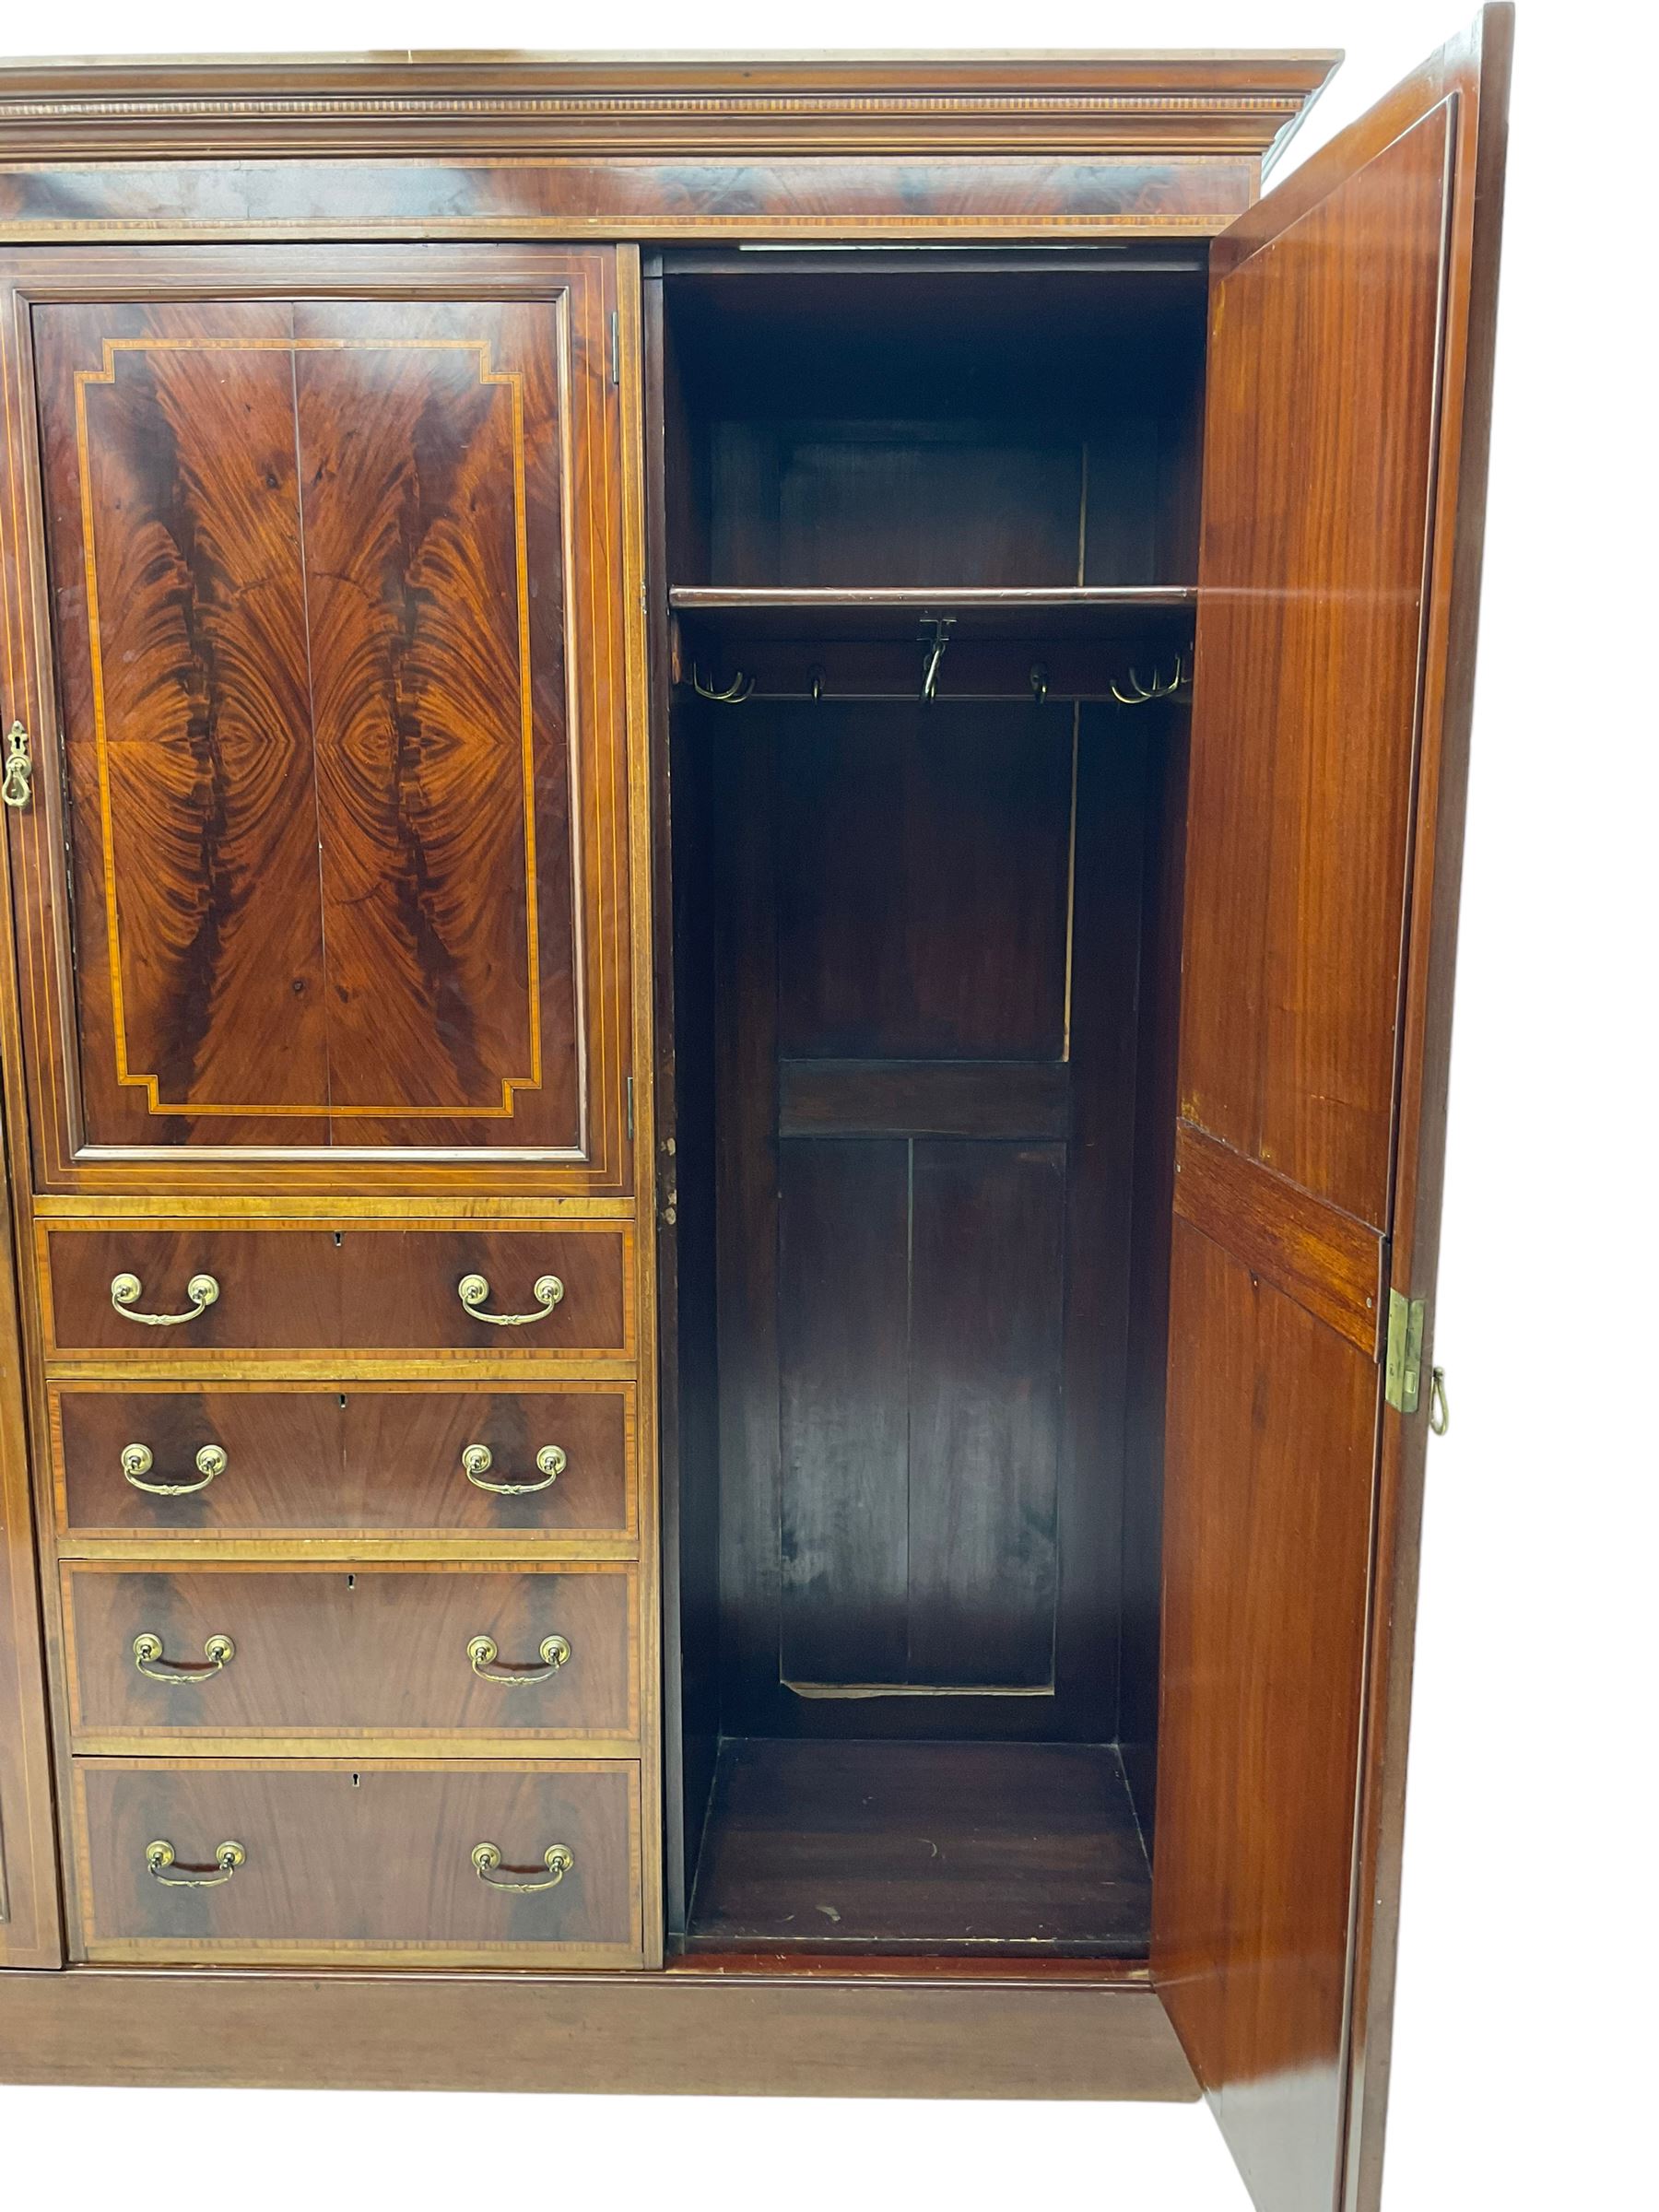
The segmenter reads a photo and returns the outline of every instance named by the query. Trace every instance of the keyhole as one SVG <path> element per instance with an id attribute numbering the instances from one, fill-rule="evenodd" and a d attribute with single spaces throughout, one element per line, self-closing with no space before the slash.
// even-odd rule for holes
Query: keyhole
<path id="1" fill-rule="evenodd" d="M 353 1772 L 350 1778 L 352 1786 L 355 1788 L 360 1786 L 360 1776 L 358 1772 Z"/>
<path id="2" fill-rule="evenodd" d="M 356 1583 L 355 1574 L 349 1574 L 347 1578 L 347 1584 L 348 1591 L 355 1590 Z"/>
<path id="3" fill-rule="evenodd" d="M 336 1249 L 343 1247 L 343 1233 L 336 1230 L 334 1234 L 333 1241 Z"/>

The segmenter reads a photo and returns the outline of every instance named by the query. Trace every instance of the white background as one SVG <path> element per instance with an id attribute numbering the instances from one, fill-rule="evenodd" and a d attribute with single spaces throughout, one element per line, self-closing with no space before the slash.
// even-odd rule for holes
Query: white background
<path id="1" fill-rule="evenodd" d="M 1436 1356 L 1448 1367 L 1454 1424 L 1430 1455 L 1386 2212 L 1625 2206 L 1659 2200 L 1642 2122 L 1654 2065 L 1653 1626 L 1655 1520 L 1654 897 L 1659 683 L 1654 675 L 1653 80 L 1651 10 L 1521 0 Z M 129 2212 L 253 2212 L 382 2204 L 414 2212 L 623 2212 L 657 2204 L 682 2212 L 897 2212 L 898 2207 L 1241 2212 L 1247 2201 L 1203 2109 L 0 2089 L 0 2203 Z M 520 47 L 892 48 L 1345 46 L 1350 58 L 1295 144 L 1300 160 L 1456 29 L 1468 0 L 1084 6 L 1063 0 L 845 0 L 788 10 L 742 0 L 575 9 L 504 0 L 294 0 L 260 9 L 191 0 L 53 8 L 3 0 L 0 51 L 18 53 Z"/>

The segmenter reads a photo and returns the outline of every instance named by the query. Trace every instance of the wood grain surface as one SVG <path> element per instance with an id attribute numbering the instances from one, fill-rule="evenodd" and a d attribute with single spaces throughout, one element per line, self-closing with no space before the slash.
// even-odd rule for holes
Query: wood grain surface
<path id="1" fill-rule="evenodd" d="M 640 1962 L 638 1769 L 626 1764 L 502 1762 L 492 1766 L 242 1762 L 101 1760 L 78 1763 L 73 1772 L 81 1956 L 90 1959 L 310 1963 L 499 1965 L 512 1960 L 614 1966 Z M 157 1839 L 172 1843 L 179 1871 L 214 1868 L 217 1846 L 231 1839 L 248 1854 L 230 1882 L 213 1888 L 166 1888 L 147 1872 L 145 1851 Z M 574 1861 L 562 1882 L 535 1895 L 507 1892 L 481 1881 L 470 1855 L 481 1841 L 499 1846 L 504 1878 L 546 1880 L 545 1851 L 562 1841 Z"/>
<path id="2" fill-rule="evenodd" d="M 50 1394 L 62 1553 L 102 1539 L 164 1550 L 219 1544 L 380 1536 L 411 1542 L 499 1541 L 512 1547 L 637 1543 L 635 1388 L 630 1382 L 594 1383 L 576 1389 L 288 1386 L 280 1391 L 244 1383 L 191 1390 L 127 1382 L 53 1389 Z M 196 1453 L 212 1447 L 225 1453 L 225 1471 L 191 1496 L 158 1497 L 134 1487 L 123 1471 L 122 1452 L 135 1441 L 152 1453 L 148 1483 L 197 1483 Z M 562 1451 L 565 1463 L 551 1484 L 517 1497 L 482 1489 L 467 1477 L 462 1454 L 480 1443 L 492 1453 L 484 1481 L 544 1485 L 536 1455 L 548 1445 Z"/>
<path id="3" fill-rule="evenodd" d="M 226 1967 L 207 1976 L 128 1967 L 0 1978 L 0 2073 L 12 2081 L 242 2086 L 977 2099 L 1192 2100 L 1198 2091 L 1161 2006 L 1148 1986 L 1092 1965 L 1085 1977 L 1024 1971 L 1010 1978 L 885 1966 L 851 1972 L 831 1961 L 828 1971 L 712 1971 L 684 1964 L 661 1974 L 241 1971 Z"/>
<path id="4" fill-rule="evenodd" d="M 1378 2204 L 1426 1402 L 1407 1417 L 1384 1404 L 1378 1318 L 1384 1291 L 1430 1300 L 1443 1148 L 1445 1059 L 1482 522 L 1496 240 L 1512 11 L 1489 6 L 1476 26 L 1311 159 L 1214 253 L 1180 1074 L 1181 1162 L 1171 1292 L 1162 1713 L 1153 1975 L 1256 2202 L 1275 2212 L 1372 2212 Z"/>
<path id="5" fill-rule="evenodd" d="M 39 1231 L 41 1273 L 48 1293 L 47 1353 L 61 1359 L 117 1351 L 141 1368 L 261 1351 L 353 1348 L 368 1352 L 454 1350 L 496 1359 L 555 1354 L 631 1355 L 634 1327 L 631 1238 L 615 1225 L 566 1222 L 542 1230 L 371 1224 L 342 1216 L 338 1229 L 296 1225 L 247 1228 L 209 1218 L 187 1227 L 42 1225 Z M 204 1272 L 220 1286 L 218 1299 L 194 1318 L 160 1327 L 136 1323 L 112 1302 L 111 1282 L 123 1272 L 136 1274 L 143 1287 L 133 1311 L 157 1314 L 189 1313 L 188 1281 Z M 533 1315 L 524 1325 L 492 1324 L 461 1303 L 458 1284 L 470 1273 L 483 1276 L 491 1292 L 481 1313 Z M 535 1283 L 548 1274 L 563 1284 L 563 1297 L 543 1315 L 534 1295 Z"/>
<path id="6" fill-rule="evenodd" d="M 67 751 L 80 904 L 100 909 L 108 969 L 81 964 L 80 1086 L 88 1142 L 512 1143 L 573 1151 L 581 1144 L 569 745 L 562 645 L 568 334 L 558 300 L 540 306 L 256 301 L 41 308 L 37 316 L 57 602 L 72 702 Z"/>
<path id="7" fill-rule="evenodd" d="M 161 1569 L 104 1563 L 65 1567 L 63 1574 L 70 1741 L 77 1752 L 159 1752 L 244 1746 L 327 1747 L 377 1738 L 463 1748 L 473 1736 L 550 1750 L 559 1742 L 606 1749 L 638 1742 L 637 1592 L 628 1567 L 569 1567 L 531 1572 L 439 1565 L 356 1571 L 273 1564 Z M 192 1669 L 189 1678 L 159 1680 L 135 1664 L 135 1640 L 147 1633 L 163 1646 L 151 1669 Z M 480 1636 L 498 1647 L 489 1671 L 523 1678 L 495 1681 L 473 1670 L 468 1647 Z M 229 1637 L 235 1653 L 218 1672 L 205 1672 L 204 1648 L 217 1636 Z M 540 1645 L 556 1634 L 570 1647 L 567 1660 L 550 1674 L 539 1660 Z"/>
<path id="8" fill-rule="evenodd" d="M 688 1938 L 694 1959 L 724 1949 L 971 1955 L 1010 1945 L 1030 1962 L 1077 1954 L 1144 1958 L 1150 1908 L 1150 1873 L 1118 1757 L 1112 1747 L 1030 1744 L 799 1743 L 736 1738 L 723 1746 Z"/>
<path id="9" fill-rule="evenodd" d="M 105 257 L 28 255 L 6 274 L 9 508 L 41 514 L 16 554 L 17 588 L 55 641 L 50 663 L 20 629 L 12 652 L 65 737 L 12 830 L 38 1178 L 44 1189 L 300 1187 L 357 1193 L 413 1177 L 445 1188 L 533 1158 L 548 1192 L 615 1195 L 630 1188 L 631 841 L 629 638 L 640 617 L 621 578 L 635 496 L 624 481 L 615 249 L 483 250 L 463 259 L 373 247 L 320 260 L 276 244 L 228 265 L 185 247 Z"/>

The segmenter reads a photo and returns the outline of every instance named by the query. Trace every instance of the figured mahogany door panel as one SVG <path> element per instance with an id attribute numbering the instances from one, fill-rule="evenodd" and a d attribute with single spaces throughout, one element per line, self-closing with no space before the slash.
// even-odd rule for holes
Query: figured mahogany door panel
<path id="1" fill-rule="evenodd" d="M 637 1545 L 633 1385 L 599 1382 L 581 1388 L 494 1391 L 291 1385 L 280 1391 L 234 1384 L 202 1391 L 127 1382 L 48 1391 L 61 1551 L 123 1537 L 150 1548 L 300 1537 L 313 1542 L 372 1534 L 402 1541 L 540 1537 L 570 1548 Z"/>
<path id="2" fill-rule="evenodd" d="M 137 306 L 41 309 L 38 320 L 49 524 L 53 544 L 77 935 L 78 1087 L 88 1144 L 187 1142 L 181 1106 L 209 1111 L 222 1142 L 256 1141 L 266 1123 L 276 1141 L 327 1143 L 327 1004 L 316 888 L 318 825 L 309 694 L 306 596 L 295 440 L 290 310 L 281 302 L 151 311 Z"/>
<path id="3" fill-rule="evenodd" d="M 632 1664 L 637 1602 L 631 1571 L 622 1564 L 527 1571 L 382 1566 L 371 1571 L 253 1566 L 188 1567 L 162 1571 L 89 1562 L 64 1568 L 65 1640 L 72 1747 L 81 1752 L 189 1750 L 193 1746 L 288 1745 L 309 1748 L 367 1738 L 419 1740 L 426 1748 L 486 1736 L 508 1744 L 557 1739 L 613 1748 L 638 1741 L 638 1696 Z"/>
<path id="4" fill-rule="evenodd" d="M 1371 2212 L 1378 2200 L 1427 1385 L 1417 1401 L 1382 1370 L 1390 1302 L 1430 1300 L 1436 1251 L 1456 899 L 1469 725 L 1512 11 L 1500 7 L 1312 159 L 1214 245 L 1186 883 L 1167 1420 L 1162 1685 L 1153 1936 L 1153 1979 L 1262 2212 Z"/>
<path id="5" fill-rule="evenodd" d="M 336 1229 L 313 1225 L 249 1228 L 207 1220 L 159 1228 L 139 1221 L 111 1226 L 37 1224 L 49 1358 L 118 1353 L 146 1365 L 212 1363 L 234 1353 L 465 1351 L 483 1356 L 627 1355 L 633 1341 L 632 1232 L 610 1224 L 562 1223 L 555 1230 L 470 1226 L 453 1230 L 345 1220 Z M 217 1288 L 208 1303 L 192 1292 L 205 1277 Z M 470 1283 L 477 1302 L 463 1301 L 462 1284 Z"/>
<path id="6" fill-rule="evenodd" d="M 35 1088 L 38 1149 L 48 1185 L 76 1162 L 106 1172 L 160 1156 L 276 1164 L 339 1150 L 418 1162 L 485 1148 L 534 1157 L 559 1190 L 623 1188 L 628 961 L 620 412 L 610 377 L 614 254 L 557 248 L 510 273 L 520 297 L 489 297 L 500 257 L 451 258 L 480 286 L 465 298 L 340 297 L 378 258 L 337 255 L 318 297 L 186 297 L 191 257 L 172 256 L 155 297 L 109 300 L 50 282 L 28 305 L 64 755 L 42 775 L 25 843 L 61 814 L 70 831 L 67 883 L 25 865 L 21 907 L 29 986 L 47 1021 Z M 250 292 L 271 288 L 257 254 L 243 263 Z"/>
<path id="7" fill-rule="evenodd" d="M 641 1915 L 640 1777 L 635 1764 L 509 1760 L 422 1768 L 381 1763 L 106 1759 L 76 1762 L 72 1774 L 80 1958 L 89 1963 L 639 1967 L 648 1962 Z M 488 1845 L 482 1873 L 473 1854 Z"/>

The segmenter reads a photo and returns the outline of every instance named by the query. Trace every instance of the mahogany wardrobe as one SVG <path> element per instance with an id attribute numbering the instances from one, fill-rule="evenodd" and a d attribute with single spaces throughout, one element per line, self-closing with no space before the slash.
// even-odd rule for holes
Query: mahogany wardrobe
<path id="1" fill-rule="evenodd" d="M 1369 2212 L 1380 2194 L 1420 1489 L 1440 1392 L 1432 1305 L 1491 368 L 1511 10 L 1499 6 L 1264 195 L 1261 179 L 1338 57 L 1317 53 L 774 58 L 484 55 L 15 65 L 0 71 L 0 1012 L 8 1216 L 0 1268 L 0 2078 L 20 2080 L 1209 2100 L 1261 2212 Z"/>

